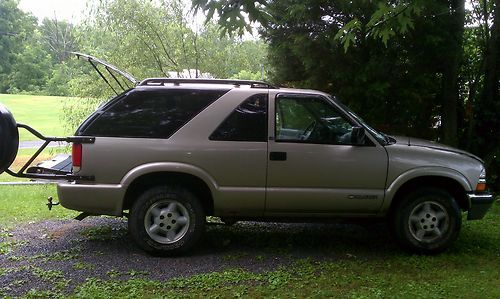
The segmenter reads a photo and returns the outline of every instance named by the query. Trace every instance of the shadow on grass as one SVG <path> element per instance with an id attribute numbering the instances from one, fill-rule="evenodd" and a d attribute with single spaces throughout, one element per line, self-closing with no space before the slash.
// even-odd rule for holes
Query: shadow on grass
<path id="1" fill-rule="evenodd" d="M 296 256 L 302 256 L 317 255 L 321 257 L 332 256 L 361 255 L 386 255 L 399 249 L 389 233 L 388 227 L 384 224 L 359 225 L 355 224 L 311 224 L 251 223 L 238 223 L 231 227 L 223 226 L 208 227 L 205 237 L 202 252 L 213 251 L 221 251 L 228 252 L 241 250 L 261 253 L 282 254 Z"/>
<path id="2" fill-rule="evenodd" d="M 399 247 L 385 223 L 361 224 L 343 224 L 277 223 L 239 222 L 233 226 L 217 225 L 207 225 L 205 234 L 199 244 L 188 256 L 221 255 L 234 255 L 239 256 L 241 252 L 256 255 L 278 255 L 292 257 L 302 257 L 337 258 L 353 256 L 371 258 L 391 256 L 395 254 L 411 255 Z M 117 251 L 144 254 L 138 247 L 134 245 L 128 234 L 126 221 L 117 226 L 114 219 L 114 226 L 109 226 L 102 222 L 98 225 L 88 224 L 80 231 L 78 245 L 93 248 L 98 247 L 102 251 Z M 461 232 L 458 239 L 446 253 L 456 255 L 484 252 L 491 252 L 499 249 L 498 238 L 478 222 L 466 223 Z"/>
<path id="3" fill-rule="evenodd" d="M 390 234 L 388 227 L 384 223 L 370 224 L 342 224 L 278 223 L 239 222 L 233 226 L 217 225 L 207 225 L 205 234 L 199 244 L 188 256 L 193 256 L 238 254 L 240 252 L 289 256 L 334 256 L 338 255 L 342 256 L 358 254 L 369 255 L 386 255 L 400 250 Z M 108 220 L 114 224 L 109 226 L 104 221 L 99 221 L 100 225 L 87 223 L 79 230 L 77 243 L 82 247 L 97 248 L 102 251 L 121 251 L 129 250 L 133 253 L 141 253 L 140 249 L 133 244 L 128 234 L 126 222 L 118 223 L 113 219 Z"/>

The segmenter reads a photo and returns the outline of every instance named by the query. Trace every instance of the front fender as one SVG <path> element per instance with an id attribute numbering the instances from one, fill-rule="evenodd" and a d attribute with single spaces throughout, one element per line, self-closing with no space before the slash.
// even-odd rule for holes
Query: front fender
<path id="1" fill-rule="evenodd" d="M 431 176 L 442 177 L 452 179 L 457 182 L 462 186 L 465 191 L 472 191 L 473 188 L 467 178 L 459 172 L 453 169 L 444 167 L 436 166 L 428 166 L 424 167 L 419 167 L 411 169 L 403 173 L 396 177 L 392 182 L 387 182 L 388 185 L 382 207 L 382 213 L 388 210 L 397 191 L 407 182 L 413 179 L 421 177 L 433 177 Z"/>

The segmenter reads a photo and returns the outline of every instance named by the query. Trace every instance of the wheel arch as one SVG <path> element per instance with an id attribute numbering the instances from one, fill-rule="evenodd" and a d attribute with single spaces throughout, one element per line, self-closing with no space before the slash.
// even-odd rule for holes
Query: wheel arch
<path id="1" fill-rule="evenodd" d="M 194 194 L 200 201 L 205 211 L 206 215 L 213 215 L 214 207 L 213 192 L 207 183 L 199 177 L 190 173 L 178 171 L 153 171 L 155 172 L 144 173 L 136 177 L 128 182 L 123 201 L 122 210 L 130 209 L 133 204 L 136 200 L 140 193 L 149 188 L 160 185 L 166 185 L 170 184 L 183 187 L 194 193 Z"/>
<path id="2" fill-rule="evenodd" d="M 427 187 L 431 187 L 444 190 L 450 194 L 456 201 L 461 210 L 465 211 L 469 209 L 470 205 L 466 195 L 466 190 L 460 182 L 451 177 L 436 175 L 425 175 L 412 178 L 401 184 L 397 190 L 393 194 L 388 208 L 388 212 L 390 215 L 399 202 L 408 194 L 420 188 Z"/>

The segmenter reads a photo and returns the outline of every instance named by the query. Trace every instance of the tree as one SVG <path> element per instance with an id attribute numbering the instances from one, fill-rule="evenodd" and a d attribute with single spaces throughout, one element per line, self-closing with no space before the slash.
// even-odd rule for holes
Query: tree
<path id="1" fill-rule="evenodd" d="M 45 18 L 42 22 L 40 29 L 42 35 L 42 39 L 48 51 L 53 57 L 55 63 L 60 63 L 66 60 L 69 55 L 68 52 L 73 51 L 77 47 L 75 38 L 74 33 L 74 25 L 65 21 L 60 21 L 55 18 L 51 19 Z"/>
<path id="2" fill-rule="evenodd" d="M 20 53 L 23 49 L 23 43 L 32 33 L 36 25 L 36 19 L 29 14 L 22 12 L 17 6 L 19 1 L 13 0 L 2 0 L 0 3 L 0 93 L 6 92 L 9 87 L 8 84 L 8 76 L 12 73 L 12 68 L 15 63 L 16 55 Z"/>
<path id="3" fill-rule="evenodd" d="M 500 52 L 500 6 L 498 2 L 482 0 L 473 3 L 473 10 L 468 17 L 468 25 L 465 32 L 466 40 L 464 53 L 465 57 L 465 68 L 463 74 L 467 82 L 464 84 L 467 88 L 465 107 L 465 116 L 462 125 L 463 129 L 460 135 L 464 141 L 464 147 L 484 158 L 489 172 L 490 182 L 494 182 L 494 186 L 496 190 L 500 189 L 500 182 L 498 178 L 500 170 L 500 137 L 497 129 L 500 125 L 500 88 L 499 84 L 500 72 L 499 58 Z"/>
<path id="4" fill-rule="evenodd" d="M 262 41 L 246 41 L 225 35 L 221 36 L 219 27 L 212 23 L 207 23 L 202 28 L 198 28 L 191 14 L 185 10 L 182 2 L 178 0 L 164 1 L 159 4 L 143 0 L 114 0 L 96 2 L 92 13 L 84 26 L 78 30 L 77 37 L 81 44 L 79 50 L 105 59 L 128 71 L 138 78 L 168 76 L 169 72 L 181 72 L 185 70 L 193 70 L 192 77 L 196 77 L 203 73 L 208 73 L 217 78 L 225 78 L 233 76 L 244 69 L 251 72 L 260 72 L 262 66 L 265 62 L 266 53 L 267 49 Z"/>
<path id="5" fill-rule="evenodd" d="M 22 50 L 14 56 L 14 64 L 12 65 L 10 73 L 7 78 L 9 86 L 8 93 L 15 93 L 20 91 L 34 93 L 42 93 L 49 78 L 52 68 L 52 63 L 50 55 L 44 48 L 41 42 L 41 36 L 40 32 L 36 31 L 28 40 L 24 42 Z"/>
<path id="6" fill-rule="evenodd" d="M 273 17 L 266 10 L 268 4 L 273 1 L 261 0 L 221 0 L 192 0 L 193 7 L 195 11 L 202 10 L 207 13 L 207 21 L 210 21 L 216 14 L 218 17 L 218 23 L 223 29 L 223 34 L 236 32 L 242 36 L 245 30 L 252 32 L 251 24 L 258 23 L 265 23 Z"/>
<path id="7" fill-rule="evenodd" d="M 369 1 L 316 0 L 300 1 L 287 0 L 255 2 L 254 7 L 249 11 L 250 1 L 203 1 L 193 0 L 193 8 L 221 14 L 225 12 L 250 16 L 249 21 L 256 20 L 262 23 L 261 32 L 269 44 L 270 62 L 273 68 L 272 79 L 279 84 L 319 88 L 337 95 L 380 128 L 390 133 L 401 133 L 423 137 L 432 137 L 446 143 L 468 149 L 484 158 L 495 182 L 500 163 L 500 138 L 495 129 L 500 127 L 499 118 L 500 109 L 499 82 L 499 2 L 491 0 L 470 1 L 473 11 L 465 10 L 465 0 Z M 223 19 L 218 22 L 229 30 L 241 29 L 240 22 L 229 24 L 232 19 Z M 255 9 L 265 12 L 256 15 Z"/>
<path id="8" fill-rule="evenodd" d="M 186 11 L 181 0 L 154 2 L 146 0 L 106 0 L 93 3 L 91 12 L 83 25 L 75 29 L 75 38 L 78 43 L 78 51 L 99 57 L 130 73 L 138 80 L 149 77 L 168 77 L 170 72 L 184 73 L 187 69 L 192 79 L 207 73 L 216 78 L 232 78 L 243 70 L 260 74 L 267 55 L 267 49 L 263 41 L 245 41 L 239 38 L 221 34 L 218 25 L 209 22 L 199 29 L 190 12 Z M 112 95 L 114 92 L 103 93 L 110 90 L 89 65 L 80 63 L 81 72 L 73 73 L 69 83 L 71 95 L 100 99 L 81 102 L 67 109 L 68 122 L 73 126 L 77 125 L 86 112 L 95 108 L 96 103 Z M 114 83 L 117 91 L 122 89 Z"/>
<path id="9" fill-rule="evenodd" d="M 442 72 L 443 76 L 442 85 L 442 113 L 443 135 L 443 142 L 454 146 L 458 146 L 458 115 L 459 99 L 458 78 L 461 65 L 463 49 L 462 51 L 465 17 L 465 0 L 452 0 L 450 1 L 443 1 L 450 9 L 443 17 L 447 18 L 443 25 L 447 28 L 448 34 L 444 38 L 449 47 L 446 55 L 443 55 L 443 66 L 444 68 Z"/>
<path id="10" fill-rule="evenodd" d="M 394 36 L 385 46 L 382 40 L 373 38 L 362 31 L 355 31 L 354 41 L 346 52 L 345 47 L 335 38 L 345 25 L 355 18 L 367 25 L 371 16 L 378 8 L 378 4 L 363 1 L 352 3 L 344 1 L 331 1 L 324 5 L 317 5 L 300 1 L 280 1 L 268 6 L 268 11 L 274 16 L 273 22 L 263 25 L 262 34 L 269 41 L 270 59 L 273 68 L 272 77 L 274 81 L 280 84 L 303 87 L 310 87 L 327 91 L 337 96 L 382 130 L 390 133 L 415 135 L 430 138 L 437 134 L 432 128 L 440 114 L 436 102 L 440 102 L 439 96 L 442 82 L 440 78 L 440 54 L 446 52 L 447 45 L 441 39 L 443 32 L 438 32 L 430 38 L 422 38 L 434 29 L 434 22 L 422 17 L 414 19 L 415 27 L 410 36 L 400 35 Z M 430 14 L 436 11 L 442 11 L 442 7 L 435 4 L 422 13 Z M 287 10 L 287 14 L 278 13 Z"/>

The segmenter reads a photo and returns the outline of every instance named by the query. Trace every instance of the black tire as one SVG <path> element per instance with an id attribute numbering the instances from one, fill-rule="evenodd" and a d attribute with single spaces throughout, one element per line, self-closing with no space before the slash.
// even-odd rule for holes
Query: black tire
<path id="1" fill-rule="evenodd" d="M 424 254 L 433 254 L 441 252 L 447 249 L 457 238 L 461 228 L 461 212 L 455 200 L 449 193 L 444 190 L 433 188 L 424 188 L 413 191 L 409 194 L 400 202 L 396 206 L 391 216 L 393 232 L 398 242 L 406 249 L 412 252 Z"/>
<path id="2" fill-rule="evenodd" d="M 185 253 L 195 246 L 203 234 L 205 227 L 205 214 L 202 205 L 193 193 L 181 187 L 175 186 L 158 186 L 149 189 L 142 193 L 132 207 L 130 212 L 130 216 L 128 221 L 130 234 L 132 238 L 138 246 L 147 252 L 156 255 L 176 255 Z"/>
<path id="3" fill-rule="evenodd" d="M 16 121 L 9 110 L 4 106 L 0 104 L 0 174 L 2 173 L 12 164 L 16 157 L 19 145 L 19 135 Z"/>

